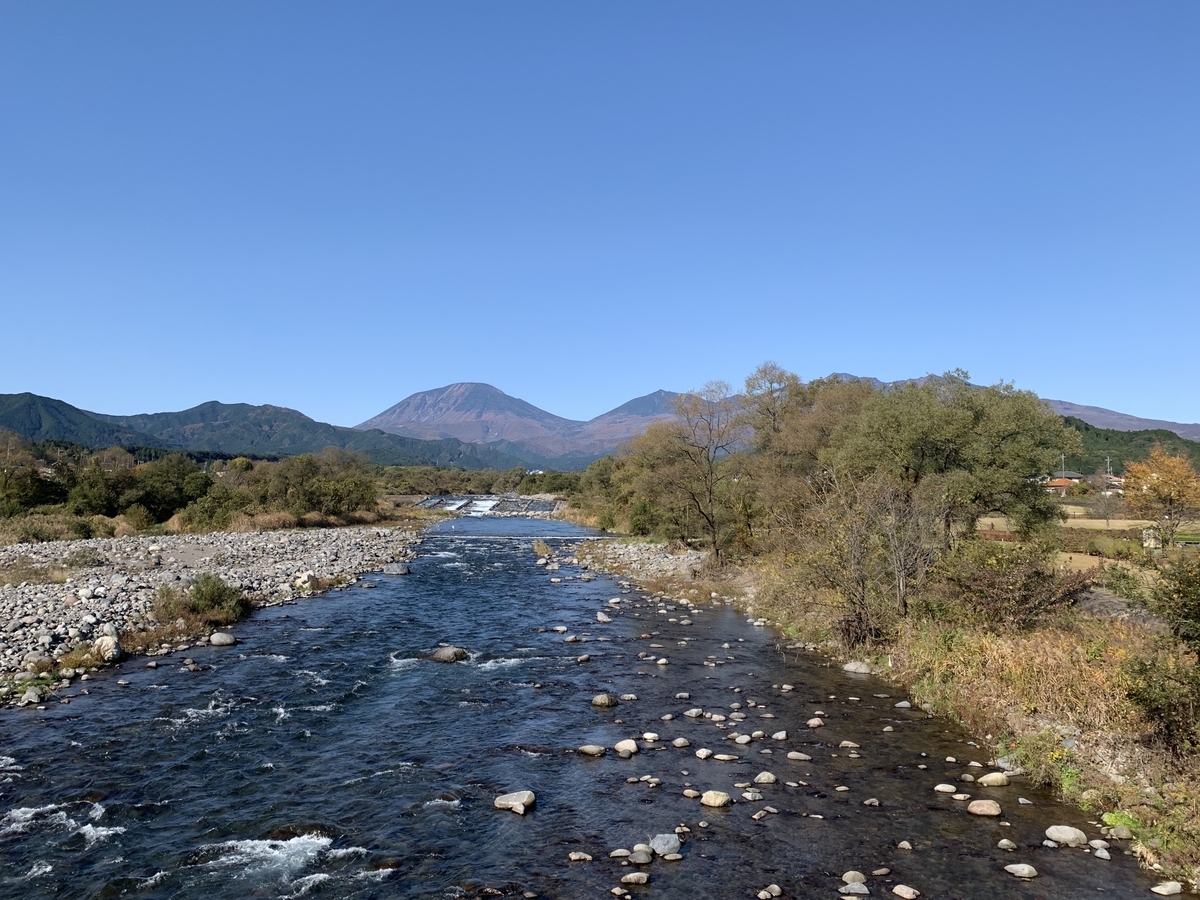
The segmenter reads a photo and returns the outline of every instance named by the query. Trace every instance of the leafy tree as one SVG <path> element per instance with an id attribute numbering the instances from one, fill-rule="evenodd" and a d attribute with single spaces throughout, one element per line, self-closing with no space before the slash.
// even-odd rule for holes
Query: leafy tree
<path id="1" fill-rule="evenodd" d="M 1124 488 L 1126 504 L 1130 512 L 1137 516 L 1152 519 L 1158 523 L 1165 543 L 1169 546 L 1173 543 L 1176 534 L 1185 521 L 1195 516 L 1200 505 L 1200 478 L 1190 460 L 1182 456 L 1173 456 L 1160 446 L 1156 446 L 1145 462 L 1127 462 Z"/>
<path id="2" fill-rule="evenodd" d="M 1004 512 L 1026 533 L 1056 519 L 1059 510 L 1034 477 L 1050 470 L 1061 452 L 1072 453 L 1078 448 L 1079 436 L 1033 394 L 1004 384 L 983 388 L 969 384 L 965 372 L 957 371 L 921 384 L 910 383 L 872 394 L 858 416 L 833 437 L 833 446 L 824 458 L 861 474 L 880 473 L 916 488 L 931 480 L 946 500 L 945 536 L 948 543 L 956 533 L 971 533 L 979 516 L 991 511 Z"/>
<path id="3" fill-rule="evenodd" d="M 737 471 L 731 457 L 744 433 L 729 386 L 723 382 L 711 382 L 698 392 L 683 394 L 676 399 L 677 422 L 657 422 L 631 444 L 635 465 L 639 472 L 638 493 L 645 498 L 660 494 L 674 507 L 675 517 L 685 537 L 689 536 L 693 517 L 711 552 L 714 563 L 721 563 L 722 530 L 730 518 L 727 487 Z"/>
<path id="4" fill-rule="evenodd" d="M 1150 611 L 1164 620 L 1178 638 L 1186 643 L 1194 650 L 1200 652 L 1200 558 L 1185 558 L 1172 561 L 1161 569 L 1159 582 L 1151 589 L 1148 605 Z"/>

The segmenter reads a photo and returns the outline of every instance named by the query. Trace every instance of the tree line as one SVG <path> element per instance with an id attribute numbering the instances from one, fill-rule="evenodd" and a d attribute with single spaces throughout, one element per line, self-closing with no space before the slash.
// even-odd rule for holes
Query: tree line
<path id="1" fill-rule="evenodd" d="M 916 604 L 968 619 L 1019 628 L 1079 595 L 1089 579 L 1055 571 L 1052 554 L 1061 506 L 1042 486 L 1047 474 L 1081 451 L 1081 435 L 1032 393 L 1004 384 L 976 387 L 962 371 L 886 387 L 836 377 L 809 382 L 768 362 L 751 374 L 738 394 L 721 381 L 679 398 L 676 420 L 655 424 L 621 453 L 596 462 L 583 473 L 575 503 L 596 526 L 706 547 L 717 565 L 733 557 L 765 562 L 775 576 L 771 584 L 788 603 L 827 603 L 837 636 L 848 647 L 885 642 Z M 1159 519 L 1162 510 L 1145 501 L 1160 493 L 1178 504 L 1162 521 L 1172 537 L 1188 501 L 1130 463 L 1135 505 L 1142 504 Z M 980 533 L 976 524 L 985 514 L 1005 517 L 1012 533 Z M 1146 465 L 1163 467 L 1157 457 Z"/>

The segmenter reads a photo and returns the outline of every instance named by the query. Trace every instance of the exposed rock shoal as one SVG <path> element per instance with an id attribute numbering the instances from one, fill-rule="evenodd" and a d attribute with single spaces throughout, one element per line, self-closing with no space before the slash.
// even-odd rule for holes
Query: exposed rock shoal
<path id="1" fill-rule="evenodd" d="M 158 588 L 166 585 L 181 585 L 201 573 L 215 573 L 260 606 L 280 604 L 329 584 L 350 584 L 362 573 L 381 570 L 387 564 L 411 559 L 419 537 L 412 529 L 367 527 L 269 532 L 110 538 L 0 546 L 0 570 L 46 571 L 48 580 L 0 585 L 0 678 L 60 659 L 83 642 L 96 639 L 110 627 L 120 634 L 147 623 Z M 68 557 L 90 556 L 94 565 L 78 568 L 65 567 Z M 48 578 L 52 572 L 67 579 L 59 584 Z"/>

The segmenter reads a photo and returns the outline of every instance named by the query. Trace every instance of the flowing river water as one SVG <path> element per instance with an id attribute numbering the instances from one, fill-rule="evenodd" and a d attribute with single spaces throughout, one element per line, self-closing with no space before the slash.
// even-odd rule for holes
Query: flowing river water
<path id="1" fill-rule="evenodd" d="M 603 577 L 584 583 L 569 564 L 554 574 L 535 566 L 534 536 L 556 545 L 588 534 L 561 522 L 487 518 L 454 520 L 430 531 L 409 576 L 369 578 L 374 584 L 258 612 L 235 629 L 241 642 L 233 648 L 199 648 L 161 660 L 154 671 L 134 659 L 89 681 L 90 695 L 40 711 L 0 711 L 0 896 L 28 898 L 522 897 L 605 897 L 633 869 L 609 853 L 686 825 L 680 861 L 653 861 L 648 884 L 630 891 L 645 898 L 751 898 L 772 883 L 787 897 L 838 897 L 844 871 L 892 870 L 866 879 L 871 896 L 887 896 L 901 882 L 931 898 L 1056 898 L 1148 896 L 1153 881 L 1116 845 L 1108 862 L 1080 850 L 1041 847 L 1046 826 L 1069 823 L 1099 838 L 1088 818 L 1018 778 L 1009 787 L 959 789 L 1001 803 L 1000 818 L 976 817 L 933 785 L 986 771 L 989 751 L 946 722 L 895 704 L 904 698 L 883 682 L 828 666 L 821 657 L 782 650 L 776 635 L 723 604 L 684 607 L 645 597 Z M 500 792 L 534 790 L 537 806 L 523 817 L 491 806 Z M 736 801 L 726 809 L 708 809 L 682 794 L 688 788 L 727 791 Z M 661 736 L 627 761 L 614 755 L 614 743 L 649 731 Z M 466 647 L 470 658 L 450 665 L 421 658 L 444 642 Z M 763 771 L 778 776 L 757 801 L 743 800 L 741 787 Z M 601 691 L 638 697 L 607 710 L 590 705 Z M 1002 868 L 1015 862 L 1034 864 L 1038 878 L 1019 881 Z M 689 708 L 748 717 L 741 722 L 681 715 Z M 734 730 L 767 734 L 745 746 L 725 739 Z M 611 748 L 598 760 L 574 752 L 588 742 Z M 179 665 L 186 654 L 205 668 L 196 674 Z M 701 747 L 737 760 L 697 759 Z M 590 853 L 592 862 L 568 862 L 571 851 Z M 1002 837 L 1019 845 L 1015 853 L 996 849 Z M 805 727 L 819 713 L 825 727 Z"/>

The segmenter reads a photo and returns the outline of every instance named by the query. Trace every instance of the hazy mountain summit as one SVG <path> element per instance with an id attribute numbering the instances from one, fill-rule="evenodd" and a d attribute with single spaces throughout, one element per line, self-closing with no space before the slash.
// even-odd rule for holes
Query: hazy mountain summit
<path id="1" fill-rule="evenodd" d="M 414 394 L 356 427 L 360 429 L 377 429 L 392 434 L 428 440 L 450 438 L 468 442 L 489 444 L 507 453 L 527 459 L 530 463 L 573 467 L 600 456 L 642 433 L 654 421 L 673 418 L 674 392 L 660 390 L 632 400 L 588 421 L 578 421 L 560 417 L 513 397 L 486 383 L 458 383 Z"/>

